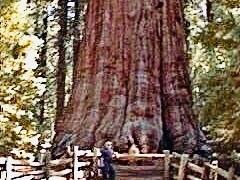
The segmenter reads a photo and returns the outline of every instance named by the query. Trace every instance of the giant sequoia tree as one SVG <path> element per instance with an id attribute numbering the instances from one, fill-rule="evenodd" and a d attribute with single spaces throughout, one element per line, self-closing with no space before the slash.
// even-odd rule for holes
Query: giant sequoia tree
<path id="1" fill-rule="evenodd" d="M 164 144 L 176 151 L 193 152 L 198 146 L 198 140 L 201 134 L 193 116 L 191 107 L 192 101 L 188 71 L 188 63 L 185 57 L 185 48 L 184 25 L 182 1 L 178 0 L 97 0 L 89 0 L 86 20 L 85 37 L 80 46 L 79 58 L 76 65 L 73 92 L 70 102 L 62 118 L 57 119 L 55 128 L 57 133 L 55 140 L 59 141 L 65 134 L 69 133 L 78 135 L 74 143 L 83 147 L 100 146 L 106 138 L 113 140 L 118 147 L 127 148 L 128 142 L 137 144 L 142 152 L 155 152 L 162 149 Z"/>

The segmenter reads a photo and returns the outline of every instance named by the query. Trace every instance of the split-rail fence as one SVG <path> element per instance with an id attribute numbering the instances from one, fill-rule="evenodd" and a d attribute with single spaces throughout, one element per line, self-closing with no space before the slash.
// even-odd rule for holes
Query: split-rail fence
<path id="1" fill-rule="evenodd" d="M 48 154 L 43 154 L 42 158 L 37 162 L 31 162 L 24 160 L 17 160 L 12 158 L 11 156 L 7 157 L 0 157 L 0 180 L 10 180 L 17 179 L 15 180 L 42 179 L 42 180 L 47 179 L 59 180 L 63 179 L 74 180 L 101 179 L 101 174 L 99 168 L 99 161 L 101 154 L 99 149 L 95 148 L 92 150 L 80 150 L 78 146 L 74 146 L 72 154 L 69 158 L 63 158 L 55 160 L 48 159 Z M 137 167 L 136 164 L 131 165 L 132 162 L 139 160 L 149 159 L 158 162 L 155 166 L 161 166 L 161 179 L 168 180 L 174 179 L 179 180 L 219 180 L 223 179 L 230 180 L 240 180 L 240 176 L 236 176 L 233 166 L 228 171 L 218 167 L 218 161 L 208 162 L 199 161 L 190 157 L 189 155 L 185 154 L 171 153 L 167 149 L 161 154 L 117 154 L 115 161 L 116 165 L 120 161 L 128 161 L 131 163 L 126 166 L 128 168 Z M 141 167 L 141 171 L 147 168 L 143 165 Z M 126 178 L 130 180 L 132 178 Z"/>

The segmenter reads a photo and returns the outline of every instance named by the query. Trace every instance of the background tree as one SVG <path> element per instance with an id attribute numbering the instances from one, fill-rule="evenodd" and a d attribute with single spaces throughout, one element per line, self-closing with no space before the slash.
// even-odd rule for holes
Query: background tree
<path id="1" fill-rule="evenodd" d="M 187 41 L 190 43 L 191 65 L 191 76 L 193 84 L 194 105 L 194 109 L 200 122 L 208 131 L 211 138 L 218 144 L 214 150 L 218 152 L 231 154 L 233 150 L 238 152 L 240 147 L 237 145 L 239 144 L 240 120 L 238 115 L 240 110 L 238 105 L 239 99 L 239 42 L 240 38 L 239 17 L 239 3 L 234 0 L 227 1 L 211 1 L 211 21 L 209 21 L 208 4 L 204 4 L 203 1 L 195 1 L 196 4 L 189 3 L 185 10 L 185 12 L 190 23 L 189 30 L 190 34 Z"/>
<path id="2" fill-rule="evenodd" d="M 8 153 L 15 148 L 29 150 L 34 149 L 35 145 L 32 140 L 39 137 L 38 124 L 39 122 L 37 118 L 38 114 L 35 105 L 41 100 L 37 97 L 41 96 L 44 89 L 44 86 L 39 78 L 34 76 L 34 71 L 38 66 L 36 60 L 38 57 L 38 49 L 42 43 L 34 33 L 34 19 L 30 17 L 32 11 L 27 4 L 19 1 L 15 2 L 6 1 L 6 3 L 1 2 L 0 25 L 0 65 L 1 63 L 0 70 L 0 97 L 0 127 L 1 125 L 0 134 L 0 153 Z"/>
<path id="3" fill-rule="evenodd" d="M 58 33 L 58 42 L 57 40 L 59 58 L 57 64 L 56 78 L 57 88 L 56 93 L 57 93 L 56 117 L 56 118 L 60 118 L 62 114 L 62 110 L 64 109 L 65 95 L 65 91 L 66 71 L 66 48 L 67 28 L 67 22 L 68 10 L 67 8 L 68 0 L 63 0 L 58 2 L 59 10 L 59 23 L 60 29 Z"/>

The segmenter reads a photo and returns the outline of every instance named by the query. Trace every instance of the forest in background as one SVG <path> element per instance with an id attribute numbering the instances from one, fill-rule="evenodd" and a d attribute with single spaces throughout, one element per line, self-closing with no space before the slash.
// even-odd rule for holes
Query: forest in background
<path id="1" fill-rule="evenodd" d="M 61 116 L 63 108 L 67 103 L 71 93 L 74 63 L 78 52 L 78 46 L 83 36 L 84 22 L 84 13 L 86 9 L 86 2 L 79 0 L 45 1 L 34 0 L 6 0 L 0 2 L 1 11 L 0 16 L 0 62 L 1 66 L 0 77 L 0 104 L 1 108 L 0 117 L 0 153 L 6 153 L 13 152 L 20 156 L 26 156 L 31 152 L 37 152 L 42 144 L 50 143 L 54 134 L 53 127 L 55 118 Z M 202 128 L 206 131 L 208 135 L 217 145 L 219 152 L 227 152 L 236 160 L 240 159 L 240 149 L 239 145 L 240 129 L 240 75 L 239 62 L 240 49 L 239 45 L 240 37 L 240 9 L 238 0 L 200 1 L 201 0 L 187 1 L 185 8 L 186 28 L 188 47 L 188 58 L 190 62 L 190 69 L 194 102 L 193 106 L 197 118 Z"/>

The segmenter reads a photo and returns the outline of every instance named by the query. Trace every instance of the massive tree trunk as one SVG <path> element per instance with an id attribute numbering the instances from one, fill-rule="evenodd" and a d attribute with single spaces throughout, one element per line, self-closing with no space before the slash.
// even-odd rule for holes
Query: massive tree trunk
<path id="1" fill-rule="evenodd" d="M 197 124 L 194 119 L 191 107 L 192 100 L 188 72 L 188 63 L 185 57 L 185 43 L 182 8 L 181 0 L 171 0 L 166 1 L 156 0 L 90 0 L 86 17 L 86 31 L 84 40 L 80 47 L 81 51 L 75 70 L 76 79 L 71 100 L 63 117 L 57 120 L 55 128 L 57 133 L 55 140 L 59 141 L 65 133 L 72 133 L 77 135 L 75 143 L 85 148 L 102 145 L 105 140 L 109 139 L 114 141 L 117 147 L 128 148 L 129 142 L 137 144 L 142 152 L 155 152 L 163 148 L 163 144 L 167 144 L 172 150 L 191 153 L 197 148 L 199 131 Z"/>

